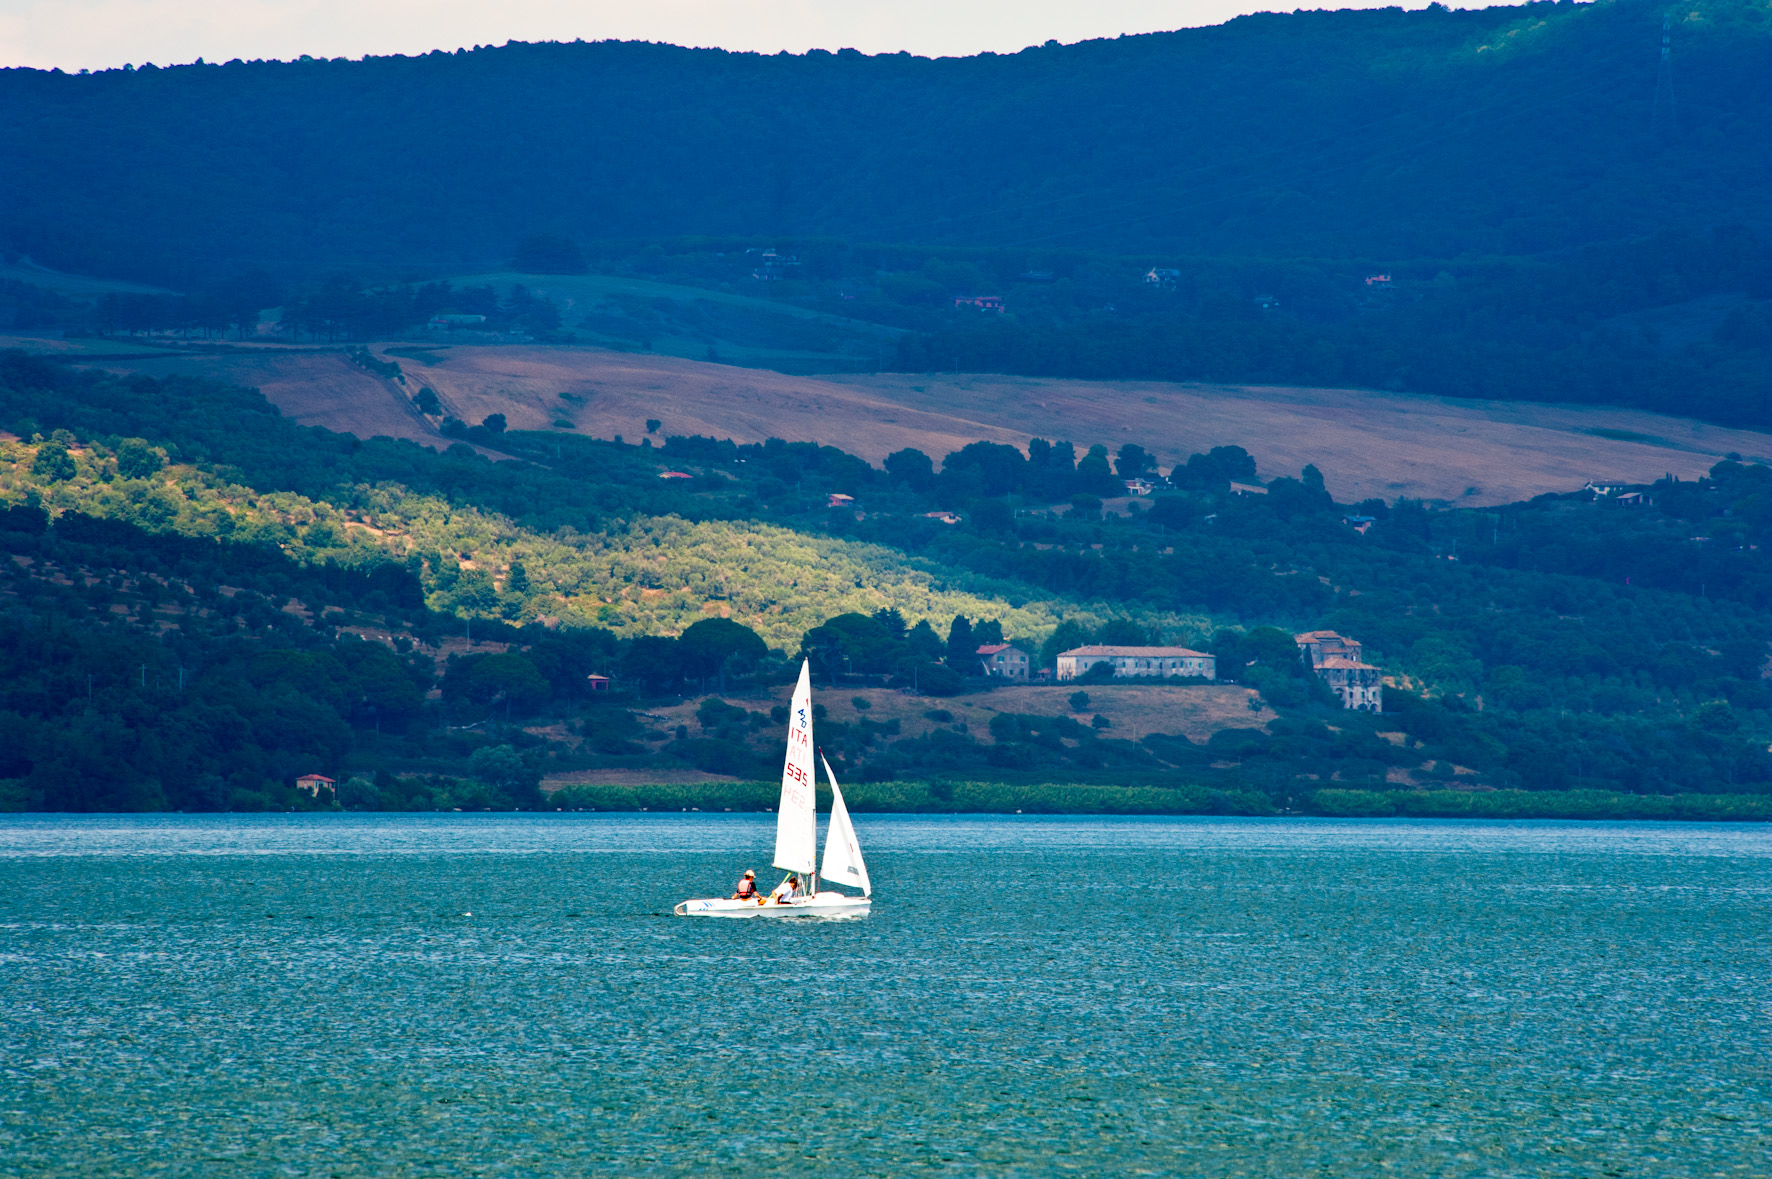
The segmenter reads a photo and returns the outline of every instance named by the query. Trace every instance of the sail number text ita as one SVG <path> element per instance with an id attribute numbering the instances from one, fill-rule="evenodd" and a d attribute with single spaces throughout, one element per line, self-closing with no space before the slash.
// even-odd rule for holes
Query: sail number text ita
<path id="1" fill-rule="evenodd" d="M 803 746 L 809 744 L 810 738 L 807 732 L 803 729 L 796 728 L 790 730 L 790 741 Z"/>

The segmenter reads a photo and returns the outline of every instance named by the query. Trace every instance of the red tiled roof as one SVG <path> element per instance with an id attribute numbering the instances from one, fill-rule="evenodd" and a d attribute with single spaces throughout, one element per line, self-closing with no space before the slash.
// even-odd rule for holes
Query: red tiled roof
<path id="1" fill-rule="evenodd" d="M 1097 646 L 1081 647 L 1063 652 L 1061 656 L 1146 657 L 1151 658 L 1210 657 L 1205 653 L 1182 647 Z"/>

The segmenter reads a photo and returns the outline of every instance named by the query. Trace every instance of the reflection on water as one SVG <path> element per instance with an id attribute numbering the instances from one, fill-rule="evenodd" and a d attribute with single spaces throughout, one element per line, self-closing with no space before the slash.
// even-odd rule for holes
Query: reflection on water
<path id="1" fill-rule="evenodd" d="M 857 816 L 876 886 L 874 914 L 858 922 L 716 922 L 669 917 L 677 899 L 726 891 L 745 866 L 766 875 L 773 816 L 679 815 L 0 817 L 0 1175 L 895 1174 L 932 1166 L 991 1175 L 1106 1174 L 1765 1175 L 1772 1138 L 1772 830 L 1746 826 Z"/>

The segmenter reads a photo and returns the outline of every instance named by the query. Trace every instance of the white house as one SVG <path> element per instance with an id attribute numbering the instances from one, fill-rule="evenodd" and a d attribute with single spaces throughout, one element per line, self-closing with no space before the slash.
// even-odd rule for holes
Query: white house
<path id="1" fill-rule="evenodd" d="M 977 647 L 977 654 L 987 676 L 1025 683 L 1030 677 L 1031 660 L 1028 652 L 1012 644 L 988 644 Z"/>
<path id="2" fill-rule="evenodd" d="M 1115 678 L 1216 678 L 1216 661 L 1213 655 L 1181 647 L 1084 646 L 1061 653 L 1057 659 L 1057 680 L 1073 680 L 1101 662 L 1113 664 Z"/>

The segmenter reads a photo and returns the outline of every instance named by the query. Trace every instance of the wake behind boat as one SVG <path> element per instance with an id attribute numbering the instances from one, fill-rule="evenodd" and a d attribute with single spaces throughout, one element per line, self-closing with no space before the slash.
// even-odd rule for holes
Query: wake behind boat
<path id="1" fill-rule="evenodd" d="M 789 892 L 780 887 L 765 898 L 702 898 L 683 901 L 672 910 L 677 916 L 762 917 L 862 916 L 871 911 L 871 885 L 844 799 L 827 759 L 819 755 L 833 795 L 822 868 L 817 863 L 817 816 L 809 661 L 803 664 L 790 709 L 786 755 L 778 810 L 774 865 L 805 883 Z M 839 883 L 861 889 L 861 896 L 820 889 L 821 874 L 825 883 Z"/>

